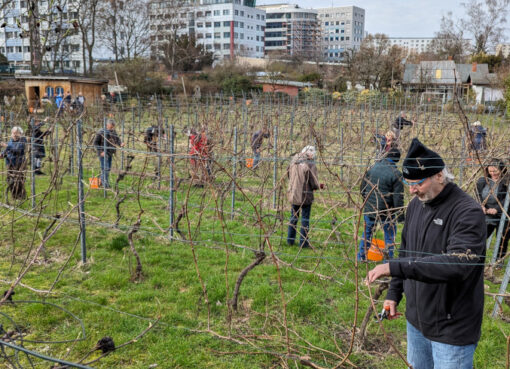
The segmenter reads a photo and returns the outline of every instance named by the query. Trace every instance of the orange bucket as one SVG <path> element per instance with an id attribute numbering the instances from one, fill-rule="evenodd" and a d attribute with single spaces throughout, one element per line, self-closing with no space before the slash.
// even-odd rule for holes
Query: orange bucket
<path id="1" fill-rule="evenodd" d="M 251 168 L 253 167 L 253 163 L 254 159 L 252 158 L 246 158 L 246 166 L 247 168 Z"/>
<path id="2" fill-rule="evenodd" d="M 372 239 L 371 245 L 367 253 L 367 259 L 371 261 L 382 261 L 384 258 L 384 253 L 385 245 L 384 240 L 378 239 Z"/>
<path id="3" fill-rule="evenodd" d="M 89 184 L 91 189 L 99 189 L 101 182 L 100 178 L 96 177 L 91 177 L 93 178 L 89 178 Z"/>

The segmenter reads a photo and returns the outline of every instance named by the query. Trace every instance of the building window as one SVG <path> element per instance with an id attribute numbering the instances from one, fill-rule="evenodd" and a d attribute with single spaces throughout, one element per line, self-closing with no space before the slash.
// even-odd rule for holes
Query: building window
<path id="1" fill-rule="evenodd" d="M 210 17 L 211 15 L 211 11 L 206 11 L 205 14 L 206 17 Z"/>
<path id="2" fill-rule="evenodd" d="M 214 27 L 221 27 L 221 22 L 214 22 Z"/>
<path id="3" fill-rule="evenodd" d="M 230 21 L 224 21 L 223 24 L 224 27 L 230 27 Z"/>
<path id="4" fill-rule="evenodd" d="M 224 32 L 223 35 L 224 38 L 230 38 L 230 32 Z"/>
<path id="5" fill-rule="evenodd" d="M 73 61 L 73 67 L 76 68 L 80 68 L 80 61 Z"/>
<path id="6" fill-rule="evenodd" d="M 214 38 L 216 39 L 220 39 L 221 37 L 221 33 L 219 32 L 215 32 L 214 34 Z"/>
<path id="7" fill-rule="evenodd" d="M 329 26 L 329 22 L 325 22 L 325 26 Z"/>
<path id="8" fill-rule="evenodd" d="M 214 14 L 213 12 L 214 16 L 220 16 L 220 10 L 214 10 Z"/>
<path id="9" fill-rule="evenodd" d="M 59 86 L 58 85 L 55 89 L 55 94 L 58 96 L 59 95 L 63 96 L 64 95 L 64 91 L 63 87 Z"/>
<path id="10" fill-rule="evenodd" d="M 198 27 L 196 28 L 202 28 L 203 27 L 203 23 L 201 22 L 197 22 L 196 26 Z"/>
<path id="11" fill-rule="evenodd" d="M 22 46 L 16 46 L 16 52 L 20 53 L 24 50 L 22 50 Z"/>
<path id="12" fill-rule="evenodd" d="M 230 13 L 228 9 L 224 9 L 223 11 L 223 15 L 229 15 Z"/>
<path id="13" fill-rule="evenodd" d="M 239 14 L 238 10 L 234 10 L 234 15 L 236 16 L 240 15 Z"/>
<path id="14" fill-rule="evenodd" d="M 49 86 L 47 87 L 46 87 L 45 91 L 45 95 L 48 97 L 53 97 L 54 91 L 53 87 Z"/>
<path id="15" fill-rule="evenodd" d="M 205 28 L 206 27 L 208 28 L 212 26 L 212 23 L 210 22 L 206 22 L 205 24 Z"/>
<path id="16" fill-rule="evenodd" d="M 212 34 L 210 33 L 206 33 L 206 37 L 207 39 L 211 39 L 212 38 Z"/>
<path id="17" fill-rule="evenodd" d="M 240 16 L 244 17 L 244 11 L 240 11 Z"/>
<path id="18" fill-rule="evenodd" d="M 223 49 L 225 50 L 229 50 L 230 48 L 230 44 L 229 43 L 225 43 L 224 45 L 223 43 Z"/>

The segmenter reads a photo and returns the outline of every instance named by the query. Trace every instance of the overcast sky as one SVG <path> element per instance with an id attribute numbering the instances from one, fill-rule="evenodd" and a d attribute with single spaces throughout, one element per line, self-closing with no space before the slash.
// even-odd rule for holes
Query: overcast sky
<path id="1" fill-rule="evenodd" d="M 455 16 L 463 16 L 463 9 L 460 5 L 460 0 L 357 0 L 353 2 L 349 2 L 336 0 L 297 0 L 293 1 L 263 0 L 258 0 L 256 5 L 283 3 L 296 4 L 304 8 L 316 8 L 336 6 L 356 6 L 365 9 L 366 15 L 365 31 L 372 33 L 384 33 L 391 37 L 433 37 L 435 32 L 439 29 L 440 20 L 442 15 L 452 11 Z"/>

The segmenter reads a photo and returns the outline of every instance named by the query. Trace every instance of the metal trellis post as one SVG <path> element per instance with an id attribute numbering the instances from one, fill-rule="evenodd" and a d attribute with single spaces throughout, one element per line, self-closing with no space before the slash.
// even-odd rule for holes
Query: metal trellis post
<path id="1" fill-rule="evenodd" d="M 78 119 L 77 126 L 77 140 L 78 170 L 78 185 L 79 207 L 80 236 L 81 250 L 82 263 L 86 264 L 86 233 L 84 197 L 83 176 L 83 169 L 82 140 L 82 121 Z"/>
<path id="2" fill-rule="evenodd" d="M 174 166 L 175 162 L 174 151 L 174 127 L 172 124 L 170 127 L 170 168 L 169 167 L 170 174 L 169 205 L 170 239 L 173 240 L 174 230 L 174 206 L 175 208 L 174 199 Z"/>

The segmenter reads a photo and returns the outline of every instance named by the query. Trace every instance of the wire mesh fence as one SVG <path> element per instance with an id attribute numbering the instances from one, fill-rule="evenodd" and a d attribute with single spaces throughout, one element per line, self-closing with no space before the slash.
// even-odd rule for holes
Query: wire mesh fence
<path id="1" fill-rule="evenodd" d="M 293 328 L 299 325 L 310 326 L 286 313 L 286 307 L 292 299 L 285 293 L 288 281 L 281 277 L 280 270 L 289 269 L 305 282 L 309 276 L 342 288 L 343 296 L 333 293 L 330 298 L 356 302 L 355 312 L 362 304 L 370 318 L 370 310 L 379 297 L 359 284 L 359 274 L 367 268 L 356 261 L 363 205 L 359 190 L 360 181 L 368 168 L 381 158 L 381 136 L 392 129 L 393 122 L 404 111 L 414 124 L 401 130 L 397 143 L 403 155 L 413 137 L 418 137 L 441 155 L 463 189 L 474 196 L 474 184 L 484 173 L 483 167 L 494 157 L 509 161 L 509 127 L 507 118 L 497 112 L 480 114 L 439 103 L 425 104 L 419 95 L 398 99 L 384 94 L 376 99 L 337 101 L 322 98 L 292 99 L 287 97 L 254 95 L 239 98 L 224 96 L 207 96 L 197 99 L 155 96 L 149 100 L 131 99 L 123 102 L 90 106 L 82 114 L 64 110 L 29 117 L 22 108 L 2 107 L 0 115 L 2 141 L 7 142 L 12 127 L 17 126 L 27 129 L 37 121 L 47 118 L 44 126 L 46 155 L 41 176 L 36 173 L 33 136 L 27 148 L 23 185 L 30 188 L 25 199 L 13 199 L 7 187 L 9 173 L 4 163 L 0 164 L 2 201 L 0 212 L 0 233 L 13 254 L 3 253 L 2 260 L 17 272 L 8 282 L 12 289 L 34 273 L 44 272 L 40 264 L 42 259 L 50 271 L 51 291 L 75 262 L 73 258 L 80 244 L 82 263 L 94 256 L 86 248 L 101 230 L 126 235 L 136 266 L 132 272 L 133 280 L 143 279 L 143 268 L 137 245 L 140 237 L 191 250 L 197 281 L 204 296 L 203 304 L 210 313 L 212 300 L 208 298 L 213 281 L 201 273 L 200 249 L 211 250 L 228 263 L 230 253 L 253 254 L 251 261 L 241 273 L 235 268 L 215 273 L 226 273 L 237 282 L 224 285 L 230 322 L 245 275 L 261 264 L 270 265 L 277 273 L 281 305 L 271 307 L 271 322 L 282 329 L 267 342 L 260 338 L 269 332 L 251 326 L 250 331 L 260 337 L 251 341 L 248 333 L 235 330 L 224 336 L 215 332 L 208 313 L 205 332 L 240 344 L 253 343 L 255 351 L 308 364 L 313 367 L 348 365 L 353 346 L 365 333 L 356 328 L 358 317 L 348 313 L 340 314 L 337 330 L 342 332 L 344 345 L 334 352 L 306 341 Z M 307 250 L 286 245 L 290 208 L 286 196 L 288 180 L 287 168 L 292 157 L 308 145 L 316 146 L 318 177 L 324 188 L 316 192 L 309 232 L 311 248 Z M 113 123 L 120 140 L 113 155 L 108 189 L 101 174 L 101 156 L 107 149 L 94 143 L 99 133 Z M 2 341 L 2 357 L 13 367 L 35 367 L 28 352 L 21 350 L 29 341 L 17 338 Z M 487 147 L 482 151 L 474 150 L 468 124 L 479 119 L 487 130 Z M 490 242 L 485 265 L 492 271 L 506 260 L 496 260 L 496 249 L 503 235 L 501 230 Z M 267 129 L 268 136 L 260 146 L 260 163 L 254 167 L 253 133 Z M 62 234 L 73 234 L 63 251 L 65 262 L 53 263 L 57 239 Z M 14 320 L 4 313 L 12 332 L 24 336 Z M 508 263 L 499 294 L 504 296 L 510 273 Z M 502 301 L 497 300 L 493 311 L 502 313 Z M 149 126 L 153 136 L 149 143 L 146 136 Z M 197 153 L 197 139 L 203 145 Z"/>

